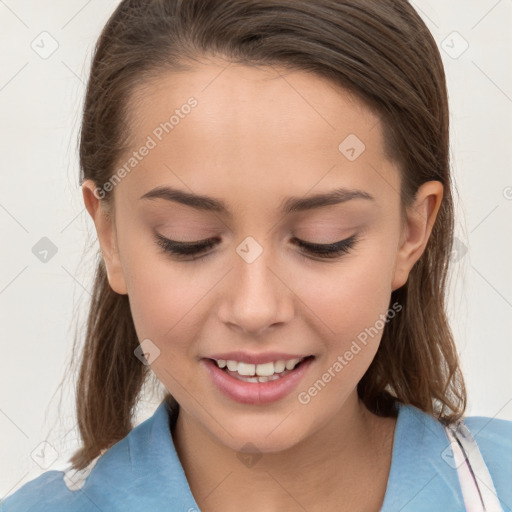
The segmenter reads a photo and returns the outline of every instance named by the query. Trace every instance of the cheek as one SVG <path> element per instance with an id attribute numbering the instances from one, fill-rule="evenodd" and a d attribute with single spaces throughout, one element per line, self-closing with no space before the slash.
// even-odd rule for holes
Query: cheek
<path id="1" fill-rule="evenodd" d="M 208 291 L 208 282 L 202 282 L 190 272 L 185 272 L 181 263 L 172 262 L 154 248 L 151 241 L 147 241 L 143 244 L 126 244 L 121 253 L 123 257 L 123 266 L 134 324 L 140 340 L 148 338 L 154 341 L 158 346 L 162 346 L 165 340 L 174 339 L 172 347 L 165 346 L 165 349 L 179 349 L 180 341 L 184 338 L 183 331 L 190 328 L 188 324 L 193 316 L 194 306 L 199 303 L 201 298 Z M 143 245 L 149 249 L 142 249 Z"/>
<path id="2" fill-rule="evenodd" d="M 203 322 L 201 315 L 202 299 L 209 289 L 207 282 L 198 283 L 196 279 L 191 280 L 188 272 L 183 272 L 178 265 L 166 262 L 164 258 L 153 257 L 152 261 L 134 267 L 128 286 L 131 310 L 135 328 L 140 342 L 148 339 L 152 342 L 148 345 L 157 355 L 151 362 L 151 370 L 164 385 L 178 399 L 186 401 L 188 396 L 182 396 L 181 390 L 185 389 L 193 393 L 196 387 L 195 374 L 191 369 L 195 357 L 193 340 L 197 337 L 198 326 Z M 136 266 L 135 261 L 130 262 Z"/>
<path id="3" fill-rule="evenodd" d="M 363 376 L 374 358 L 378 348 L 386 322 L 386 313 L 389 307 L 391 291 L 389 280 L 390 271 L 386 267 L 392 258 L 386 263 L 386 255 L 375 251 L 375 255 L 367 254 L 347 259 L 327 272 L 317 272 L 312 280 L 312 273 L 299 281 L 297 294 L 305 305 L 313 332 L 320 333 L 323 345 L 323 350 L 315 377 L 300 391 L 299 400 L 301 404 L 310 404 L 321 418 L 324 413 L 320 404 L 326 402 L 341 405 Z"/>
<path id="4" fill-rule="evenodd" d="M 308 308 L 313 312 L 324 325 L 330 335 L 338 339 L 346 340 L 350 337 L 355 337 L 361 331 L 374 325 L 382 313 L 386 312 L 389 305 L 391 290 L 392 258 L 382 253 L 370 253 L 353 255 L 328 269 L 316 272 L 302 273 L 303 278 L 297 281 L 297 294 Z"/>

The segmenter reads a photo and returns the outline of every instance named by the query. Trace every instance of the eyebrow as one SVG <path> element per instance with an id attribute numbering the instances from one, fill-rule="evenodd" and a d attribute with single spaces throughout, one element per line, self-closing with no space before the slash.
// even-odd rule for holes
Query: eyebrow
<path id="1" fill-rule="evenodd" d="M 325 193 L 320 193 L 305 197 L 290 197 L 282 201 L 280 208 L 280 212 L 284 215 L 296 212 L 306 211 L 343 203 L 347 202 L 354 199 L 363 199 L 373 201 L 376 199 L 367 192 L 355 189 L 338 188 Z M 176 202 L 199 210 L 219 213 L 232 217 L 232 214 L 224 201 L 211 197 L 203 195 L 199 195 L 166 186 L 159 186 L 142 195 L 139 199 L 162 199 L 167 201 Z"/>

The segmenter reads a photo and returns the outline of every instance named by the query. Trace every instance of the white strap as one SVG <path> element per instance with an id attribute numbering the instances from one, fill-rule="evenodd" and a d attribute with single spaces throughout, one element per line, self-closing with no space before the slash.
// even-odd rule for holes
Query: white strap
<path id="1" fill-rule="evenodd" d="M 449 439 L 454 458 L 454 463 L 457 470 L 466 510 L 468 512 L 503 512 L 491 477 L 477 444 L 468 428 L 462 420 L 454 425 L 446 426 L 445 430 Z"/>

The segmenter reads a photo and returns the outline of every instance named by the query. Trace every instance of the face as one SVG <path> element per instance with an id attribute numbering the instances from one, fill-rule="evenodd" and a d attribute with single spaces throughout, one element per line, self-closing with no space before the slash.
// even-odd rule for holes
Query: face
<path id="1" fill-rule="evenodd" d="M 136 94 L 131 103 L 132 147 L 118 164 L 120 180 L 113 188 L 115 217 L 108 221 L 92 191 L 102 184 L 84 183 L 84 200 L 96 225 L 112 288 L 119 294 L 128 294 L 136 331 L 157 377 L 179 402 L 184 415 L 223 444 L 237 450 L 250 441 L 263 453 L 289 448 L 339 417 L 378 350 L 392 291 L 405 284 L 410 270 L 423 251 L 442 197 L 442 184 L 433 181 L 423 186 L 403 225 L 400 204 L 400 176 L 397 166 L 385 156 L 380 119 L 347 92 L 308 72 L 245 66 L 212 61 L 185 72 L 165 74 Z M 274 373 L 269 382 L 241 382 L 233 372 L 248 373 Z M 280 362 L 304 357 L 309 357 L 285 375 Z M 219 369 L 213 358 L 248 363 L 226 369 Z M 331 193 L 330 200 L 310 200 Z M 201 251 L 193 255 L 195 242 Z"/>

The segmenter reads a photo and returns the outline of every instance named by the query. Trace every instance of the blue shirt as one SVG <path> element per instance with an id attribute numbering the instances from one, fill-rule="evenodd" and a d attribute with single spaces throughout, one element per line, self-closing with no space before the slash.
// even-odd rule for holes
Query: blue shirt
<path id="1" fill-rule="evenodd" d="M 163 400 L 152 416 L 134 428 L 126 437 L 115 444 L 96 460 L 87 477 L 82 478 L 82 487 L 71 490 L 64 480 L 65 471 L 50 470 L 25 484 L 0 504 L 0 512 L 161 512 L 201 512 L 193 496 L 175 448 L 170 427 L 176 421 L 177 413 Z M 395 431 L 391 465 L 387 488 L 381 512 L 456 512 L 465 510 L 457 472 L 450 460 L 449 442 L 441 422 L 413 406 L 400 404 Z M 465 422 L 475 438 L 486 463 L 505 512 L 512 512 L 512 421 L 480 417 L 467 417 Z"/>

